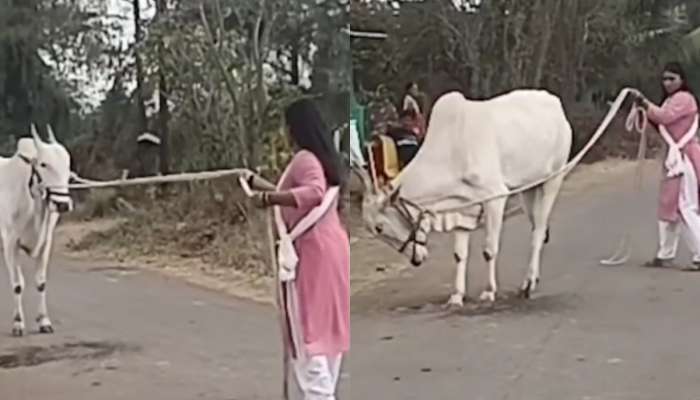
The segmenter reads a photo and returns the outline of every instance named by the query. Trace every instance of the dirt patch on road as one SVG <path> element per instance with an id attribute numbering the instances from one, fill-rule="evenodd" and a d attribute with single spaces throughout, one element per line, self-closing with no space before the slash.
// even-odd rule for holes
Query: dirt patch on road
<path id="1" fill-rule="evenodd" d="M 105 261 L 106 265 L 115 268 L 136 266 L 150 269 L 179 278 L 191 283 L 240 297 L 268 303 L 272 302 L 272 280 L 269 275 L 259 273 L 260 268 L 249 268 L 244 265 L 251 254 L 255 253 L 258 265 L 267 256 L 264 243 L 264 236 L 258 234 L 258 241 L 253 248 L 250 235 L 238 235 L 244 227 L 246 231 L 263 231 L 259 224 L 233 227 L 213 227 L 208 219 L 198 223 L 164 219 L 135 221 L 131 219 L 102 219 L 88 222 L 73 221 L 64 223 L 60 226 L 56 244 L 59 252 L 74 258 Z M 411 268 L 407 260 L 383 243 L 373 238 L 362 225 L 359 204 L 353 203 L 349 211 L 348 221 L 351 238 L 351 284 L 353 294 L 369 291 L 388 279 L 399 276 L 405 271 Z M 568 177 L 562 190 L 562 197 L 574 196 L 578 193 L 588 192 L 598 186 L 618 182 L 622 177 L 631 176 L 637 163 L 620 159 L 611 159 L 592 164 L 579 166 Z M 208 242 L 208 247 L 202 245 L 200 251 L 192 251 L 194 239 Z M 648 160 L 644 164 L 645 173 L 655 169 L 659 164 Z M 165 231 L 178 233 L 187 237 L 182 238 L 164 235 Z M 206 249 L 217 248 L 217 257 L 212 257 Z M 519 204 L 516 198 L 513 205 Z"/>
<path id="2" fill-rule="evenodd" d="M 9 369 L 33 367 L 53 362 L 71 360 L 89 360 L 102 359 L 118 353 L 129 351 L 136 351 L 137 349 L 121 343 L 103 342 L 76 342 L 45 347 L 39 346 L 28 346 L 16 348 L 6 353 L 0 354 L 0 369 Z"/>

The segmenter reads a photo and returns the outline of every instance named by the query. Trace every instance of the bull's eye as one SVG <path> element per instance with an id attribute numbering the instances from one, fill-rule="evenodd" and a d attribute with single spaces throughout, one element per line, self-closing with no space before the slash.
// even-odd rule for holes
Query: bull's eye
<path id="1" fill-rule="evenodd" d="M 376 225 L 375 229 L 378 234 L 381 234 L 383 231 L 383 225 L 379 224 L 377 225 Z"/>
<path id="2" fill-rule="evenodd" d="M 46 168 L 48 166 L 47 163 L 43 162 L 41 164 L 40 162 L 40 167 L 42 168 Z"/>

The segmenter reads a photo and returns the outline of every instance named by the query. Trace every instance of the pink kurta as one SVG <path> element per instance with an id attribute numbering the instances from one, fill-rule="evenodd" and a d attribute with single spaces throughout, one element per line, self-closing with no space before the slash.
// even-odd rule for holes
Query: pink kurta
<path id="1" fill-rule="evenodd" d="M 678 143 L 691 127 L 698 110 L 698 106 L 693 96 L 685 91 L 679 91 L 668 98 L 661 107 L 651 104 L 648 110 L 648 119 L 654 123 L 664 125 L 673 139 Z M 658 215 L 659 220 L 670 222 L 680 221 L 679 200 L 681 177 L 666 178 L 664 168 L 664 176 L 661 182 Z M 692 163 L 698 177 L 700 177 L 700 144 L 696 136 L 682 150 Z"/>
<path id="2" fill-rule="evenodd" d="M 350 281 L 349 277 L 350 261 L 349 237 L 341 222 L 336 202 L 314 226 L 294 242 L 299 259 L 295 283 L 299 304 L 299 317 L 301 324 L 304 349 L 308 356 L 322 355 L 335 356 L 348 351 L 350 344 Z M 279 188 L 283 191 L 291 189 L 299 208 L 282 207 L 282 216 L 289 231 L 313 208 L 321 204 L 327 185 L 322 165 L 313 153 L 303 150 L 295 155 Z"/>

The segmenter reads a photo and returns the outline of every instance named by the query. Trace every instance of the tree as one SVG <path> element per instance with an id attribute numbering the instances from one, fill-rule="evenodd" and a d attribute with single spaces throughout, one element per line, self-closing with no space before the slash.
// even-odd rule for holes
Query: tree
<path id="1" fill-rule="evenodd" d="M 482 0 L 478 7 L 460 5 L 451 0 L 430 1 L 396 1 L 393 6 L 384 2 L 370 1 L 354 2 L 351 10 L 353 26 L 358 29 L 387 31 L 389 39 L 385 41 L 366 41 L 353 47 L 353 63 L 360 86 L 377 87 L 380 83 L 389 85 L 397 94 L 407 80 L 420 80 L 433 97 L 445 91 L 443 87 L 458 88 L 474 98 L 490 97 L 516 87 L 543 87 L 560 94 L 567 104 L 592 104 L 597 95 L 627 84 L 643 85 L 656 73 L 662 58 L 673 57 L 677 40 L 692 28 L 691 16 L 700 12 L 700 3 L 680 0 L 629 0 L 614 2 L 599 0 L 535 0 L 528 2 L 513 0 Z"/>
<path id="2" fill-rule="evenodd" d="M 75 72 L 79 70 L 89 70 L 105 62 L 104 54 L 109 47 L 107 29 L 112 20 L 98 18 L 101 3 L 96 0 L 86 0 L 82 2 L 52 2 L 37 0 L 15 0 L 0 3 L 0 139 L 26 133 L 30 120 L 43 127 L 47 123 L 53 123 L 60 138 L 79 130 L 81 105 L 86 101 L 86 93 L 81 93 L 81 83 Z"/>

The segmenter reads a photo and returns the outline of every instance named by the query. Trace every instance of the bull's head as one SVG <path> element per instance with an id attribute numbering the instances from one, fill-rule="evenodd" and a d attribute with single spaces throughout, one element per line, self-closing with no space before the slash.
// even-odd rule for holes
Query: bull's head
<path id="1" fill-rule="evenodd" d="M 58 142 L 51 126 L 47 126 L 49 141 L 45 143 L 40 137 L 34 124 L 31 124 L 31 133 L 36 151 L 35 170 L 39 183 L 42 192 L 42 196 L 47 202 L 51 211 L 61 213 L 73 210 L 73 204 L 68 188 L 71 172 L 70 168 L 71 160 L 70 155 L 64 146 Z"/>
<path id="2" fill-rule="evenodd" d="M 403 254 L 410 255 L 411 262 L 414 266 L 418 266 L 424 262 L 428 255 L 427 242 L 427 236 L 429 229 L 429 223 L 422 212 L 417 208 L 401 199 L 399 194 L 401 188 L 394 188 L 390 185 L 385 189 L 380 189 L 375 185 L 367 172 L 361 166 L 353 166 L 353 169 L 364 184 L 364 192 L 362 206 L 362 214 L 365 225 L 369 231 Z"/>

